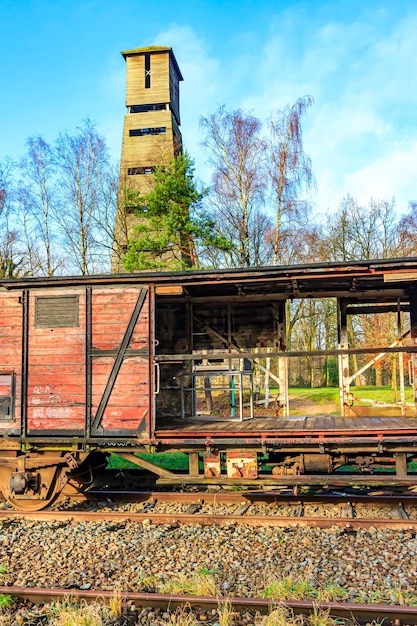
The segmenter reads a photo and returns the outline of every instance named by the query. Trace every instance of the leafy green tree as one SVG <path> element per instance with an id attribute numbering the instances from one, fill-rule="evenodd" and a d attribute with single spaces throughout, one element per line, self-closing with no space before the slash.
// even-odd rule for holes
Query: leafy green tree
<path id="1" fill-rule="evenodd" d="M 208 246 L 225 249 L 230 245 L 224 237 L 216 233 L 214 222 L 202 209 L 202 201 L 208 190 L 199 190 L 194 177 L 193 161 L 187 153 L 182 153 L 172 159 L 164 166 L 157 166 L 154 175 L 154 187 L 148 194 L 142 195 L 137 191 L 127 191 L 127 211 L 135 214 L 138 220 L 129 237 L 128 249 L 122 260 L 124 268 L 128 271 L 154 269 L 185 269 L 199 266 L 199 256 Z"/>

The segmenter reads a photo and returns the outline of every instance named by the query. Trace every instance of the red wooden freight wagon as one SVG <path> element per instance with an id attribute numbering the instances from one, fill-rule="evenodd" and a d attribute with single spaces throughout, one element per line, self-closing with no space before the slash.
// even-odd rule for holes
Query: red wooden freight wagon
<path id="1" fill-rule="evenodd" d="M 414 375 L 417 326 L 417 258 L 248 269 L 2 280 L 0 291 L 0 482 L 4 495 L 16 506 L 38 509 L 52 501 L 75 471 L 96 451 L 118 451 L 142 464 L 132 453 L 139 450 L 183 450 L 190 454 L 189 480 L 200 478 L 198 459 L 203 460 L 206 479 L 259 479 L 259 454 L 271 462 L 270 480 L 300 482 L 300 476 L 334 471 L 348 461 L 366 469 L 393 461 L 399 478 L 408 482 L 407 463 L 415 454 L 417 440 L 416 417 L 417 379 Z M 352 355 L 365 355 L 369 363 L 380 352 L 399 355 L 408 365 L 407 380 L 401 384 L 412 389 L 412 401 L 399 401 L 386 416 L 381 410 L 369 416 L 354 408 L 351 389 L 356 372 L 352 371 Z M 307 359 L 332 359 L 338 365 L 340 393 L 339 414 L 293 413 L 288 389 L 294 378 L 294 362 L 301 373 Z M 331 302 L 334 307 L 334 346 L 314 346 L 308 351 L 292 346 L 289 317 L 296 303 L 310 300 Z M 348 336 L 348 316 L 373 315 L 395 313 L 401 331 L 393 345 L 353 345 Z M 274 392 L 263 398 L 266 377 Z M 155 473 L 169 478 L 169 474 L 151 466 Z"/>

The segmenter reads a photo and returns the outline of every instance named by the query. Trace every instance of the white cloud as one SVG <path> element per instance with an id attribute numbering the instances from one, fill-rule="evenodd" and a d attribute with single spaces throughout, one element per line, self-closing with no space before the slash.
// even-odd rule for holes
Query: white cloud
<path id="1" fill-rule="evenodd" d="M 207 155 L 201 147 L 203 135 L 199 125 L 200 116 L 214 112 L 218 105 L 225 103 L 228 108 L 244 108 L 264 120 L 275 109 L 279 109 L 305 95 L 312 95 L 315 103 L 303 121 L 305 151 L 311 156 L 318 184 L 317 211 L 335 209 L 347 192 L 366 203 L 371 197 L 389 199 L 395 196 L 399 210 L 405 210 L 407 202 L 417 196 L 414 192 L 415 167 L 417 152 L 417 11 L 411 4 L 412 12 L 398 10 L 398 16 L 389 2 L 376 7 L 359 4 L 339 18 L 336 3 L 319 12 L 303 5 L 290 5 L 284 12 L 273 14 L 262 35 L 263 39 L 254 40 L 251 33 L 235 32 L 229 44 L 228 55 L 211 46 L 211 40 L 199 36 L 190 26 L 173 24 L 159 33 L 152 43 L 172 46 L 184 77 L 181 87 L 181 110 L 184 144 L 196 161 L 198 175 L 208 181 Z M 117 71 L 110 78 L 110 88 L 120 89 L 121 73 Z M 122 90 L 124 94 L 124 66 Z"/>
<path id="2" fill-rule="evenodd" d="M 324 21 L 297 9 L 291 20 L 287 11 L 286 18 L 275 22 L 263 47 L 260 51 L 258 90 L 244 97 L 245 106 L 264 118 L 274 107 L 281 108 L 306 94 L 312 95 L 316 102 L 303 122 L 305 151 L 311 156 L 318 184 L 317 210 L 335 209 L 347 192 L 367 203 L 373 197 L 390 199 L 395 196 L 399 209 L 405 210 L 408 201 L 417 196 L 414 183 L 416 171 L 417 113 L 417 11 L 399 17 L 390 13 L 389 9 L 374 12 L 373 19 L 366 19 L 366 7 L 353 18 L 338 21 L 336 15 Z"/>
<path id="3" fill-rule="evenodd" d="M 362 203 L 367 203 L 370 198 L 389 200 L 395 196 L 398 212 L 404 212 L 407 208 L 408 202 L 417 199 L 416 168 L 417 162 L 417 140 L 408 148 L 394 147 L 391 153 L 385 157 L 375 161 L 368 166 L 346 175 L 343 183 L 347 189 L 355 190 L 353 195 Z"/>

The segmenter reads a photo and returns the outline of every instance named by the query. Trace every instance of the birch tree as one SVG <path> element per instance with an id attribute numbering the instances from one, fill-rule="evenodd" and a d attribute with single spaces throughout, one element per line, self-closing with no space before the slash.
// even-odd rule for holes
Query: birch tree
<path id="1" fill-rule="evenodd" d="M 27 258 L 19 231 L 19 228 L 13 213 L 14 206 L 13 201 L 16 193 L 13 184 L 13 175 L 14 165 L 11 159 L 7 158 L 0 162 L 0 278 L 12 278 L 27 274 Z"/>
<path id="2" fill-rule="evenodd" d="M 262 249 L 265 237 L 263 205 L 264 201 L 265 179 L 263 161 L 265 143 L 261 136 L 262 124 L 257 118 L 240 110 L 228 111 L 222 106 L 214 113 L 201 119 L 201 125 L 205 133 L 204 144 L 209 153 L 209 161 L 213 168 L 212 183 L 209 199 L 211 212 L 219 231 L 234 244 L 223 258 L 223 265 L 245 267 L 263 264 L 264 256 Z"/>
<path id="3" fill-rule="evenodd" d="M 110 220 L 114 224 L 114 217 L 109 215 L 108 180 L 112 173 L 108 153 L 104 139 L 97 131 L 93 123 L 87 118 L 73 135 L 67 131 L 60 134 L 56 143 L 56 154 L 59 171 L 60 205 L 57 216 L 69 258 L 69 263 L 82 275 L 93 273 L 108 265 L 112 250 L 112 240 L 108 229 L 103 229 L 103 223 Z M 112 185 L 114 195 L 110 201 L 114 213 L 116 205 L 116 186 Z"/>
<path id="4" fill-rule="evenodd" d="M 20 222 L 28 253 L 28 258 L 33 276 L 40 273 L 47 276 L 52 276 L 63 263 L 62 254 L 58 245 L 53 245 L 57 238 L 57 225 L 56 220 L 58 196 L 56 167 L 54 152 L 51 146 L 40 136 L 28 137 L 26 144 L 26 153 L 19 163 L 20 180 L 18 193 Z"/>
<path id="5" fill-rule="evenodd" d="M 266 165 L 271 193 L 271 200 L 275 210 L 275 227 L 273 243 L 273 265 L 281 261 L 281 248 L 284 238 L 287 238 L 304 223 L 306 223 L 308 204 L 301 196 L 302 191 L 308 191 L 315 186 L 315 181 L 310 157 L 304 153 L 301 119 L 313 102 L 312 96 L 306 96 L 297 100 L 294 104 L 274 113 L 269 120 L 269 137 L 266 157 Z"/>

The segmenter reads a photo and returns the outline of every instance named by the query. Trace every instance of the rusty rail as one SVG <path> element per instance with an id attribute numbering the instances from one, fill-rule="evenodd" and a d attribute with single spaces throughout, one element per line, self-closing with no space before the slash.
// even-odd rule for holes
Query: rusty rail
<path id="1" fill-rule="evenodd" d="M 186 504 L 192 503 L 217 504 L 249 504 L 260 503 L 269 504 L 273 503 L 280 504 L 308 503 L 317 504 L 336 504 L 345 502 L 364 503 L 374 506 L 384 506 L 388 504 L 393 505 L 403 503 L 417 506 L 417 492 L 394 494 L 387 494 L 383 492 L 370 494 L 360 493 L 342 493 L 298 494 L 276 491 L 251 490 L 245 491 L 221 491 L 217 492 L 201 491 L 180 492 L 176 491 L 133 491 L 107 490 L 89 491 L 79 495 L 79 500 L 99 501 L 105 499 L 112 501 L 147 502 L 179 503 Z"/>
<path id="2" fill-rule="evenodd" d="M 166 610 L 174 610 L 180 607 L 188 606 L 196 608 L 209 610 L 220 607 L 227 602 L 233 610 L 241 612 L 250 610 L 265 614 L 278 607 L 287 607 L 294 615 L 309 614 L 317 608 L 329 611 L 332 616 L 350 619 L 354 618 L 361 621 L 387 619 L 396 620 L 397 624 L 406 623 L 412 625 L 417 624 L 417 607 L 412 607 L 384 604 L 369 604 L 301 601 L 299 600 L 273 601 L 269 599 L 230 597 L 185 596 L 170 594 L 122 592 L 122 599 L 124 603 L 137 608 L 160 608 Z M 113 592 L 97 590 L 59 589 L 33 588 L 0 586 L 0 594 L 6 594 L 24 601 L 49 604 L 70 597 L 77 601 L 108 603 L 114 596 Z"/>
<path id="3" fill-rule="evenodd" d="M 406 530 L 412 533 L 417 533 L 417 520 L 404 519 L 321 517 L 301 516 L 303 517 L 268 515 L 238 515 L 218 514 L 154 513 L 150 511 L 145 513 L 104 511 L 44 511 L 32 512 L 8 510 L 0 510 L 0 520 L 26 520 L 44 522 L 60 521 L 61 523 L 80 522 L 104 522 L 109 521 L 116 522 L 131 521 L 139 523 L 150 523 L 170 526 L 199 524 L 203 525 L 238 524 L 246 524 L 253 527 L 271 526 L 276 527 L 303 526 L 307 527 L 326 528 L 338 527 L 349 533 L 358 529 L 377 528 L 386 528 L 396 530 Z"/>

